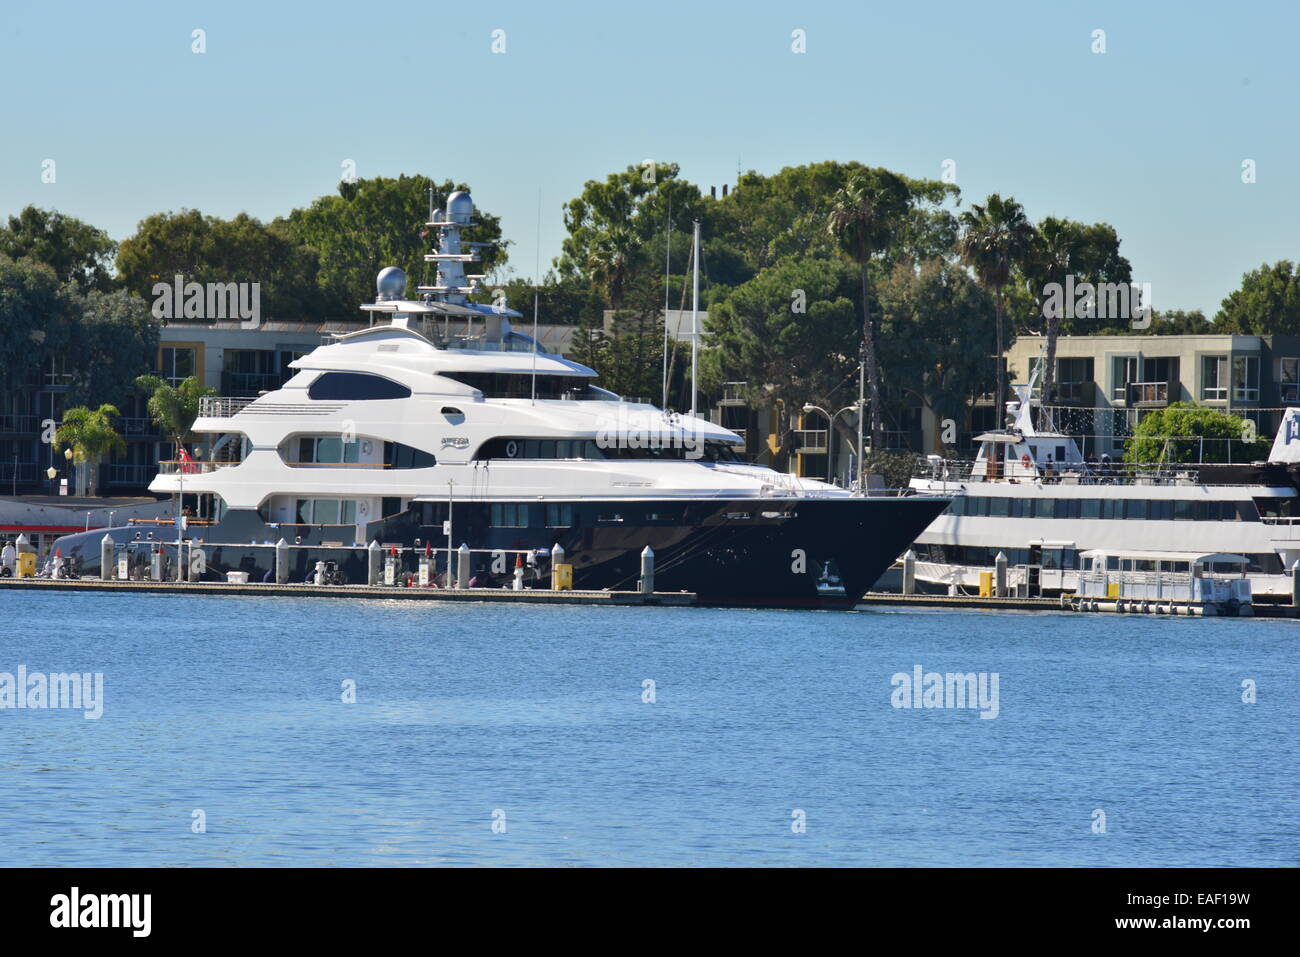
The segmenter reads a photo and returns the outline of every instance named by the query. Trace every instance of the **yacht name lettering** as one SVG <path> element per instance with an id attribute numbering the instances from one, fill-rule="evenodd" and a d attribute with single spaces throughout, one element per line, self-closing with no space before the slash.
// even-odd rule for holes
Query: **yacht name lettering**
<path id="1" fill-rule="evenodd" d="M 443 437 L 441 440 L 441 448 L 467 449 L 469 445 L 469 439 L 465 437 Z"/>

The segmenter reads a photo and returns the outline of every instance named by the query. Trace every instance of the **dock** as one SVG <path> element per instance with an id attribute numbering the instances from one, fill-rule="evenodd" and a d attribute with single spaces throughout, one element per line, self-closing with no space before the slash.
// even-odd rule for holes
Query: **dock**
<path id="1" fill-rule="evenodd" d="M 1248 613 L 1234 616 L 1221 613 L 1217 607 L 1185 602 L 1127 600 L 1100 602 L 1068 594 L 1047 598 L 1001 597 L 931 594 L 905 594 L 890 592 L 867 592 L 859 606 L 883 606 L 905 608 L 931 608 L 1074 612 L 1085 614 L 1104 614 L 1263 618 L 1280 619 L 1300 619 L 1300 609 L 1295 604 L 1276 602 L 1255 602 Z"/>
<path id="2" fill-rule="evenodd" d="M 694 606 L 697 600 L 696 594 L 687 592 L 591 591 L 574 590 L 477 588 L 451 589 L 416 587 L 352 585 L 280 584 L 264 583 L 232 584 L 221 582 L 192 582 L 80 579 L 0 578 L 0 589 L 31 589 L 35 590 L 299 597 L 478 602 L 489 602 L 617 606 Z"/>

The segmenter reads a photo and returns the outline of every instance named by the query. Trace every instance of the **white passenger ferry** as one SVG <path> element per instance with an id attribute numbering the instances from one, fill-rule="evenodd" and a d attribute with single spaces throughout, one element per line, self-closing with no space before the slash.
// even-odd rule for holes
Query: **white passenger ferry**
<path id="1" fill-rule="evenodd" d="M 917 580 L 967 591 L 979 588 L 982 572 L 993 572 L 999 551 L 1036 592 L 1048 595 L 1076 590 L 1085 550 L 1116 554 L 1154 553 L 1143 559 L 1155 571 L 1161 553 L 1169 553 L 1170 571 L 1188 571 L 1176 553 L 1243 555 L 1255 600 L 1289 600 L 1292 588 L 1289 569 L 1300 557 L 1300 503 L 1297 499 L 1296 463 L 1300 461 L 1300 409 L 1287 409 L 1268 462 L 1243 465 L 1179 465 L 1140 467 L 1085 460 L 1073 436 L 1051 430 L 1037 431 L 1031 413 L 1030 386 L 1016 385 L 1017 402 L 1008 403 L 1010 427 L 976 436 L 979 447 L 974 463 L 952 462 L 931 455 L 911 485 L 918 493 L 955 495 L 952 505 L 921 534 L 914 545 Z"/>

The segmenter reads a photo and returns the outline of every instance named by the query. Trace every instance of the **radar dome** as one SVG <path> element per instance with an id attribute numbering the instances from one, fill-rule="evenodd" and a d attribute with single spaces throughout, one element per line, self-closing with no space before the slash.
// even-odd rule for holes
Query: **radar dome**
<path id="1" fill-rule="evenodd" d="M 472 218 L 474 207 L 473 200 L 469 193 L 458 190 L 450 194 L 447 200 L 447 211 L 448 221 L 463 224 L 469 223 Z"/>
<path id="2" fill-rule="evenodd" d="M 389 266 L 380 271 L 377 277 L 376 284 L 378 298 L 387 300 L 400 299 L 404 296 L 407 283 L 407 277 L 404 271 L 399 267 Z"/>

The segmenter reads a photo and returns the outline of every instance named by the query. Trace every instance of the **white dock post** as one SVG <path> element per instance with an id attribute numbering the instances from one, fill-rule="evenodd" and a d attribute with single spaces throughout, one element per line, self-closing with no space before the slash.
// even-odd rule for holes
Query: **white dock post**
<path id="1" fill-rule="evenodd" d="M 1298 560 L 1291 566 L 1292 588 L 1292 604 L 1293 608 L 1300 609 L 1300 560 Z"/>
<path id="2" fill-rule="evenodd" d="M 275 546 L 275 580 L 277 584 L 287 584 L 289 575 L 288 552 L 288 542 L 282 537 Z"/>
<path id="3" fill-rule="evenodd" d="M 457 564 L 456 585 L 457 589 L 467 589 L 470 577 L 470 566 L 472 559 L 471 551 L 467 543 L 462 543 L 457 552 Z"/>
<path id="4" fill-rule="evenodd" d="M 114 556 L 114 543 L 112 538 L 107 532 L 101 541 L 101 553 L 100 557 L 101 561 L 101 580 L 110 580 L 114 577 L 115 570 L 113 558 Z"/>
<path id="5" fill-rule="evenodd" d="M 643 595 L 653 595 L 655 590 L 654 573 L 655 556 L 651 547 L 647 544 L 641 553 L 641 569 L 640 590 Z"/>
<path id="6" fill-rule="evenodd" d="M 999 551 L 995 559 L 995 597 L 1002 598 L 1007 597 L 1008 559 L 1004 552 Z"/>
<path id="7" fill-rule="evenodd" d="M 558 590 L 556 569 L 560 565 L 565 563 L 566 557 L 566 553 L 562 545 L 557 542 L 553 546 L 551 552 L 551 590 Z"/>
<path id="8" fill-rule="evenodd" d="M 162 565 L 162 551 L 160 545 L 155 545 L 151 555 L 151 579 L 156 582 L 160 582 L 163 580 Z"/>
<path id="9" fill-rule="evenodd" d="M 917 558 L 915 551 L 910 548 L 904 553 L 902 565 L 902 594 L 906 596 L 915 594 L 915 566 Z"/>
<path id="10" fill-rule="evenodd" d="M 367 548 L 367 585 L 373 587 L 379 585 L 381 573 L 382 552 L 376 539 L 372 541 Z"/>

